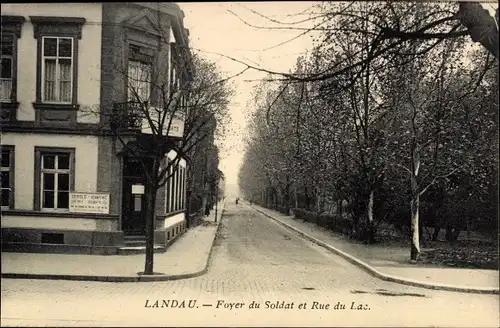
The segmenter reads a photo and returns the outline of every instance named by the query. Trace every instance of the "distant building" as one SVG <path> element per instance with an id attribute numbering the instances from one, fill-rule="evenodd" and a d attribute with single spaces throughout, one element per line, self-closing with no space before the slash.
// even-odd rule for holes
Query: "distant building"
<path id="1" fill-rule="evenodd" d="M 142 76 L 135 82 L 140 95 L 155 100 L 151 79 L 158 67 L 164 68 L 172 93 L 184 81 L 190 79 L 191 62 L 188 47 L 188 32 L 183 25 L 183 12 L 174 3 L 31 3 L 27 4 L 1 4 L 1 31 L 1 164 L 2 246 L 4 250 L 98 254 L 119 254 L 125 246 L 141 244 L 144 240 L 145 229 L 143 192 L 144 176 L 139 172 L 137 159 L 126 151 L 107 129 L 110 110 L 132 111 L 135 107 L 130 94 L 130 76 Z M 185 231 L 186 175 L 186 159 L 181 159 L 179 170 L 157 194 L 155 242 L 160 250 Z M 183 132 L 183 118 L 174 120 L 171 137 L 174 145 Z M 171 160 L 176 154 L 175 149 L 165 154 L 165 160 Z M 115 67 L 125 67 L 128 74 L 121 73 Z"/>

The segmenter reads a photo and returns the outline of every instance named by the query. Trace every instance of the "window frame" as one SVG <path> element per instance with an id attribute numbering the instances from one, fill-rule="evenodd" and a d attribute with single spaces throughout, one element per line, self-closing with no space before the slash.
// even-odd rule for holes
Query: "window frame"
<path id="1" fill-rule="evenodd" d="M 1 98 L 0 94 L 0 103 L 9 103 L 13 101 L 14 95 L 14 82 L 15 78 L 14 69 L 14 65 L 16 49 L 14 45 L 16 43 L 15 38 L 12 33 L 2 31 L 2 41 L 7 38 L 12 38 L 11 43 L 12 50 L 12 54 L 8 55 L 0 54 L 2 62 L 5 59 L 10 59 L 10 78 L 5 78 L 0 76 L 0 80 L 1 80 L 3 85 L 3 81 L 10 81 L 10 90 L 8 98 Z"/>
<path id="2" fill-rule="evenodd" d="M 0 147 L 2 152 L 5 150 L 9 152 L 9 165 L 8 170 L 5 170 L 5 167 L 1 166 L 0 171 L 9 171 L 9 204 L 6 206 L 0 204 L 2 210 L 13 209 L 15 208 L 15 146 L 11 145 L 1 145 Z"/>
<path id="3" fill-rule="evenodd" d="M 149 67 L 149 77 L 148 81 L 137 81 L 137 88 L 136 93 L 137 91 L 139 97 L 143 96 L 141 95 L 142 91 L 143 85 L 140 85 L 143 83 L 147 85 L 147 99 L 141 99 L 141 103 L 151 103 L 152 79 L 152 72 L 153 66 L 151 63 L 147 63 L 139 60 L 128 59 L 127 76 L 127 101 L 132 102 L 137 102 L 135 95 L 131 95 L 130 71 L 132 62 L 137 67 L 135 68 L 141 72 L 141 76 L 144 71 L 145 73 L 144 67 Z"/>
<path id="4" fill-rule="evenodd" d="M 173 179 L 174 177 L 174 183 L 173 202 L 173 210 L 174 212 L 178 211 L 178 171 L 179 173 L 178 163 L 174 168 L 174 174 Z"/>
<path id="5" fill-rule="evenodd" d="M 149 66 L 149 77 L 148 98 L 145 102 L 152 104 L 156 103 L 154 93 L 153 83 L 154 71 L 155 67 L 154 66 L 156 59 L 157 53 L 153 47 L 133 40 L 127 40 L 126 57 L 126 70 L 127 74 L 125 78 L 125 95 L 126 101 L 131 102 L 138 102 L 135 98 L 131 100 L 130 93 L 129 72 L 130 66 L 130 62 L 137 62 L 140 64 Z M 132 48 L 136 48 L 137 50 L 133 52 Z"/>
<path id="6" fill-rule="evenodd" d="M 2 38 L 8 36 L 12 36 L 13 41 L 12 60 L 12 77 L 10 99 L 0 100 L 1 106 L 0 115 L 0 119 L 10 121 L 16 120 L 17 114 L 17 109 L 19 105 L 17 92 L 18 72 L 18 40 L 21 36 L 21 31 L 22 25 L 25 21 L 24 16 L 1 15 L 1 32 Z"/>
<path id="7" fill-rule="evenodd" d="M 75 41 L 73 37 L 63 36 L 42 35 L 41 38 L 42 47 L 41 56 L 41 75 L 42 79 L 40 87 L 41 89 L 41 102 L 45 104 L 72 104 L 74 95 L 73 92 L 75 80 L 74 71 L 73 67 L 75 64 L 75 50 L 74 52 L 75 45 Z M 62 59 L 71 59 L 71 80 L 71 101 L 64 101 L 60 100 L 61 96 L 60 91 L 60 69 L 59 60 Z M 55 94 L 56 100 L 46 100 L 45 97 L 46 82 L 45 78 L 46 64 L 46 59 L 55 59 L 56 63 L 55 81 Z M 59 56 L 59 41 L 62 39 L 67 39 L 71 40 L 71 57 L 63 57 Z M 56 48 L 56 56 L 46 56 L 44 52 L 46 39 L 57 39 Z"/>
<path id="8" fill-rule="evenodd" d="M 44 208 L 42 203 L 43 197 L 42 172 L 43 174 L 42 165 L 42 156 L 47 154 L 54 155 L 59 155 L 64 154 L 70 156 L 69 161 L 69 192 L 73 192 L 75 189 L 75 148 L 55 147 L 43 147 L 35 146 L 35 170 L 34 197 L 34 210 L 38 211 L 49 212 L 69 212 L 69 203 L 67 209 L 59 208 Z M 55 207 L 58 204 L 54 204 Z"/>
<path id="9" fill-rule="evenodd" d="M 37 39 L 37 49 L 36 86 L 36 99 L 34 103 L 35 109 L 44 109 L 48 108 L 57 109 L 78 109 L 78 84 L 79 76 L 78 72 L 79 60 L 79 41 L 82 37 L 82 26 L 86 23 L 86 18 L 76 17 L 35 16 L 30 16 L 30 19 L 34 26 L 34 38 Z M 62 102 L 44 101 L 43 89 L 44 81 L 44 68 L 45 64 L 43 61 L 44 55 L 43 50 L 43 40 L 48 37 L 69 38 L 73 38 L 72 47 L 72 75 L 71 98 L 71 102 Z"/>
<path id="10" fill-rule="evenodd" d="M 170 213 L 170 206 L 169 202 L 170 198 L 170 192 L 171 194 L 170 187 L 171 183 L 170 179 L 167 179 L 165 185 L 165 214 L 166 214 Z M 170 167 L 165 174 L 166 176 L 167 177 L 168 177 L 170 173 L 171 167 Z M 167 158 L 166 163 L 167 166 L 170 165 L 170 159 Z"/>

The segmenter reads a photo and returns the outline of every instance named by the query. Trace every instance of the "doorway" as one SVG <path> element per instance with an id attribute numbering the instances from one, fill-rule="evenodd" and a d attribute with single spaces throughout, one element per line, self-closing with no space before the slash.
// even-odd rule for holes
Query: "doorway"
<path id="1" fill-rule="evenodd" d="M 145 235 L 146 225 L 145 191 L 146 182 L 146 178 L 143 167 L 137 158 L 129 157 L 123 157 L 122 202 L 122 230 L 125 235 L 134 236 Z M 147 161 L 143 160 L 148 165 Z"/>

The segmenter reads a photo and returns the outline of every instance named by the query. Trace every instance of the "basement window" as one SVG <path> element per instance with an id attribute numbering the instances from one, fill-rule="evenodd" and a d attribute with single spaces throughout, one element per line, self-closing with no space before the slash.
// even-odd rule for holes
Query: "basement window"
<path id="1" fill-rule="evenodd" d="M 64 234 L 62 233 L 42 233 L 41 236 L 41 241 L 42 243 L 51 244 L 64 244 Z"/>

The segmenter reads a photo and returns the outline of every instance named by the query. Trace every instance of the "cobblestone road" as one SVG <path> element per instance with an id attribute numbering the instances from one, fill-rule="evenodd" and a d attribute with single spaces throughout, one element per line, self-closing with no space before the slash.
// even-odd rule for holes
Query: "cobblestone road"
<path id="1" fill-rule="evenodd" d="M 206 275 L 197 278 L 167 282 L 143 283 L 116 283 L 2 279 L 2 325 L 41 326 L 171 326 L 175 325 L 206 326 L 242 325 L 281 326 L 341 325 L 346 326 L 431 326 L 499 327 L 499 300 L 497 295 L 478 295 L 420 289 L 382 281 L 371 276 L 337 256 L 299 237 L 244 205 L 227 205 L 209 271 Z M 248 309 L 253 300 L 261 306 L 257 309 Z M 172 299 L 187 308 L 172 307 Z M 164 301 L 170 301 L 170 307 L 161 307 Z"/>

